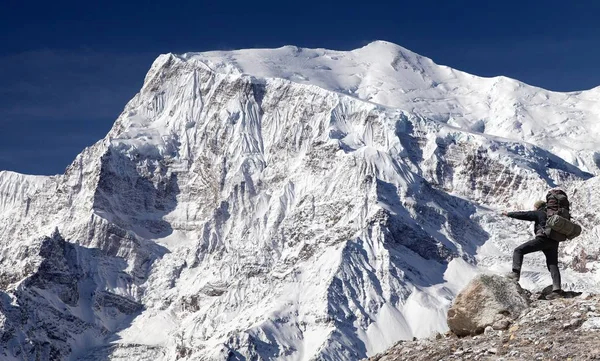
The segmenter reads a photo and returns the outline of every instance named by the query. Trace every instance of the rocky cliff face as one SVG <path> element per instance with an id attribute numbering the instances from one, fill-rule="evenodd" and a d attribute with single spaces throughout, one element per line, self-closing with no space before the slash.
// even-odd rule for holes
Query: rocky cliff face
<path id="1" fill-rule="evenodd" d="M 102 344 L 106 337 L 117 331 L 144 307 L 141 304 L 121 295 L 109 291 L 113 283 L 131 283 L 130 277 L 123 271 L 128 265 L 121 259 L 108 257 L 102 252 L 96 249 L 82 247 L 67 242 L 56 233 L 31 245 L 30 259 L 37 258 L 39 262 L 29 270 L 24 270 L 29 276 L 19 282 L 9 294 L 3 293 L 0 308 L 2 315 L 2 325 L 0 333 L 2 358 L 6 360 L 58 360 L 72 358 L 88 347 Z"/>
<path id="2" fill-rule="evenodd" d="M 481 79 L 441 66 L 393 44 L 377 42 L 356 51 L 341 52 L 295 48 L 160 56 L 151 67 L 140 93 L 129 102 L 105 139 L 84 150 L 61 176 L 33 177 L 0 171 L 0 277 L 4 299 L 2 335 L 13 335 L 1 346 L 5 359 L 21 359 L 126 360 L 227 360 L 352 360 L 376 354 L 399 340 L 446 331 L 445 313 L 455 295 L 478 270 L 508 271 L 510 249 L 528 237 L 529 228 L 502 218 L 493 210 L 528 206 L 551 186 L 561 185 L 573 196 L 575 214 L 587 231 L 581 238 L 564 246 L 563 262 L 572 266 L 563 276 L 569 287 L 595 288 L 597 281 L 580 272 L 595 273 L 597 260 L 595 196 L 597 170 L 589 143 L 576 147 L 563 145 L 578 140 L 578 130 L 593 131 L 590 117 L 600 112 L 588 102 L 593 93 L 554 94 L 507 79 Z M 569 117 L 577 113 L 577 126 L 566 130 L 535 115 L 534 110 L 560 109 L 570 103 Z M 530 259 L 524 274 L 525 282 L 541 285 L 548 281 L 542 261 Z M 515 121 L 529 132 L 514 131 L 493 109 L 510 103 Z M 551 148 L 543 141 L 558 133 Z"/>

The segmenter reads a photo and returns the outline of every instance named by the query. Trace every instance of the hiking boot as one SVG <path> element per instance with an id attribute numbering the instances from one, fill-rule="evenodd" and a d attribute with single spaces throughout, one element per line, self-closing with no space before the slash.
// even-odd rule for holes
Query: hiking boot
<path id="1" fill-rule="evenodd" d="M 550 294 L 546 295 L 546 300 L 552 300 L 565 297 L 564 296 L 564 292 L 561 290 L 553 290 Z"/>
<path id="2" fill-rule="evenodd" d="M 517 282 L 518 282 L 520 278 L 520 274 L 516 272 L 513 271 L 505 275 L 505 279 L 506 278 L 512 281 Z"/>

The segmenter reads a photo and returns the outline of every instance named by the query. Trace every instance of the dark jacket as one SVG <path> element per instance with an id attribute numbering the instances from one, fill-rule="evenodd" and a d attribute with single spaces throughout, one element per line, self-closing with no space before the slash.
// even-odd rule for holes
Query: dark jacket
<path id="1" fill-rule="evenodd" d="M 536 237 L 542 237 L 546 238 L 546 235 L 544 231 L 546 227 L 547 215 L 545 208 L 543 208 L 533 211 L 528 211 L 508 212 L 506 216 L 516 219 L 535 222 L 534 225 L 534 233 Z"/>

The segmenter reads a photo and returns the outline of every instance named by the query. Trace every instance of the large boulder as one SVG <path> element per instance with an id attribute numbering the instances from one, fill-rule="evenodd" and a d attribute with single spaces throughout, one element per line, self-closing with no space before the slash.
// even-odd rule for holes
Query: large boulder
<path id="1" fill-rule="evenodd" d="M 459 336 L 473 335 L 482 333 L 486 327 L 502 324 L 507 324 L 507 320 L 513 320 L 520 316 L 522 312 L 528 308 L 530 300 L 528 292 L 522 288 L 515 282 L 498 275 L 480 274 L 473 279 L 459 294 L 447 314 L 447 322 L 450 330 Z"/>

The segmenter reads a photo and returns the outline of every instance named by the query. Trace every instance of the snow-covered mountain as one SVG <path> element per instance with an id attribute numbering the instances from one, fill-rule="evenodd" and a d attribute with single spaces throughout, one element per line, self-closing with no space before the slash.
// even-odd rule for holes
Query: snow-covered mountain
<path id="1" fill-rule="evenodd" d="M 0 356 L 7 360 L 354 360 L 380 352 L 399 340 L 446 330 L 445 313 L 456 292 L 479 270 L 509 271 L 512 248 L 529 237 L 530 226 L 500 217 L 499 210 L 528 207 L 550 187 L 561 186 L 571 194 L 575 217 L 584 225 L 585 234 L 563 246 L 564 286 L 599 290 L 598 264 L 599 159 L 595 138 L 600 110 L 598 89 L 575 93 L 553 93 L 506 78 L 481 78 L 451 69 L 388 42 L 375 42 L 351 52 L 293 48 L 161 55 L 153 64 L 139 93 L 129 102 L 106 137 L 79 155 L 62 176 L 38 177 L 0 171 Z M 524 286 L 543 286 L 550 281 L 542 257 L 527 256 Z"/>

